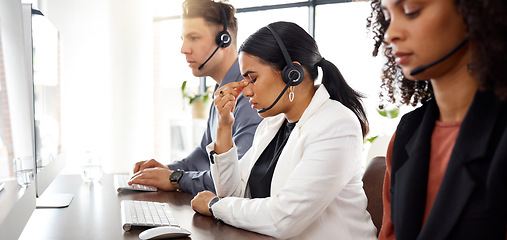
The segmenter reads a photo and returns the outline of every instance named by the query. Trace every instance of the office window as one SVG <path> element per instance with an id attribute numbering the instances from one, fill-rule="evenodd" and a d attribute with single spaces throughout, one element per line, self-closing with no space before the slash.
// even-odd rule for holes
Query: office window
<path id="1" fill-rule="evenodd" d="M 237 9 L 264 6 L 269 6 L 285 4 L 288 4 L 302 2 L 304 1 L 284 0 L 257 0 L 253 1 L 237 0 L 229 0 L 228 3 L 232 5 Z"/>
<path id="2" fill-rule="evenodd" d="M 382 64 L 382 57 L 372 58 L 373 41 L 367 33 L 366 26 L 366 19 L 370 13 L 370 6 L 368 2 L 352 2 L 348 3 L 322 5 L 316 7 L 316 17 L 315 38 L 318 44 L 323 57 L 331 61 L 338 67 L 345 79 L 352 88 L 363 93 L 366 97 L 363 101 L 367 112 L 370 123 L 370 135 L 387 134 L 391 134 L 383 131 L 391 131 L 391 127 L 379 126 L 377 125 L 385 120 L 377 113 L 376 109 L 378 106 L 378 93 L 381 82 L 379 77 Z M 386 124 L 391 123 L 388 120 Z"/>
<path id="3" fill-rule="evenodd" d="M 323 57 L 331 61 L 338 67 L 345 79 L 351 87 L 365 95 L 363 102 L 370 126 L 370 131 L 366 138 L 378 137 L 383 141 L 385 139 L 389 140 L 399 122 L 401 115 L 413 109 L 412 107 L 404 106 L 400 108 L 400 113 L 398 117 L 394 119 L 389 119 L 380 115 L 377 110 L 379 103 L 379 94 L 381 82 L 380 77 L 384 59 L 381 55 L 375 58 L 372 55 L 373 46 L 374 42 L 370 33 L 367 32 L 366 25 L 366 19 L 370 14 L 371 8 L 369 2 L 351 2 L 337 4 L 321 5 L 316 7 L 316 15 L 315 38 L 318 44 Z M 364 147 L 364 156 L 365 160 L 369 160 L 367 154 L 371 145 L 368 141 Z M 392 108 L 397 107 L 392 105 L 387 107 Z M 380 140 L 377 144 L 382 144 Z"/>
<path id="4" fill-rule="evenodd" d="M 255 32 L 262 27 L 266 26 L 270 23 L 278 21 L 282 21 L 293 22 L 297 24 L 308 31 L 308 7 L 295 7 L 293 8 L 287 8 L 270 10 L 262 11 L 262 13 L 256 12 L 245 12 L 237 13 L 236 16 L 238 20 L 238 48 L 240 47 L 242 42 L 249 36 Z"/>
<path id="5" fill-rule="evenodd" d="M 181 7 L 183 2 L 182 0 L 154 0 L 154 18 L 161 17 L 176 16 L 181 15 L 182 9 Z"/>

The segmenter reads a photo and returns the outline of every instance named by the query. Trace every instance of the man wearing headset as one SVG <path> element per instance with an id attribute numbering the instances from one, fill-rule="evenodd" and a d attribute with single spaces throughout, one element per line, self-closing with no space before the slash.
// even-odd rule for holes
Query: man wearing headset
<path id="1" fill-rule="evenodd" d="M 194 76 L 198 77 L 209 76 L 217 82 L 216 89 L 231 82 L 241 81 L 243 78 L 240 73 L 237 52 L 237 21 L 234 15 L 235 10 L 233 6 L 220 2 L 215 2 L 211 0 L 186 0 L 183 4 L 182 20 L 183 24 L 181 53 L 185 55 Z M 162 190 L 171 191 L 180 190 L 194 194 L 204 190 L 216 191 L 210 173 L 209 153 L 206 152 L 206 146 L 215 140 L 218 123 L 216 108 L 212 105 L 207 123 L 207 127 L 200 144 L 190 155 L 183 159 L 172 163 L 166 166 L 153 159 L 136 163 L 134 170 L 134 174 L 129 183 L 154 186 Z M 235 120 L 233 128 L 233 139 L 238 149 L 238 154 L 240 158 L 251 146 L 254 133 L 261 119 L 255 110 L 251 108 L 248 99 L 241 94 L 237 100 L 237 104 L 233 112 Z"/>

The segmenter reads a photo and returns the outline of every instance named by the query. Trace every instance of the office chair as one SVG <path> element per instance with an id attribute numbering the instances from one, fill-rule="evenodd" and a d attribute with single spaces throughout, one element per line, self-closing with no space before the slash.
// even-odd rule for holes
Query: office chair
<path id="1" fill-rule="evenodd" d="M 367 209 L 371 216 L 372 220 L 374 224 L 377 229 L 377 237 L 379 232 L 382 225 L 383 209 L 383 201 L 382 197 L 383 185 L 386 168 L 385 157 L 381 156 L 377 156 L 372 159 L 368 165 L 362 178 L 363 182 L 363 188 L 368 199 Z"/>

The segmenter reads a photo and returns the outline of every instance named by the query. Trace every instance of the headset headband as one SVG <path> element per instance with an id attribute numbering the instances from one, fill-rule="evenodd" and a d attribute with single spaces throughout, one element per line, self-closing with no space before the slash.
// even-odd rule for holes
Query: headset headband
<path id="1" fill-rule="evenodd" d="M 276 32 L 268 25 L 269 26 L 266 26 L 268 30 L 270 30 L 272 34 L 277 42 L 281 50 L 285 60 L 288 66 L 292 65 L 292 61 L 282 41 Z"/>

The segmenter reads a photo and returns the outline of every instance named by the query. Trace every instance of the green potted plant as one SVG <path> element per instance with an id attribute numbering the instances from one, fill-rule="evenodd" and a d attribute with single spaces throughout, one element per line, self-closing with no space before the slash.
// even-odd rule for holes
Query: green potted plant
<path id="1" fill-rule="evenodd" d="M 393 119 L 398 117 L 400 109 L 396 106 L 392 106 L 388 108 L 384 107 L 380 107 L 375 110 L 382 116 L 388 119 Z M 373 141 L 379 137 L 379 135 L 377 135 L 367 138 L 365 138 L 364 143 L 368 142 L 372 143 Z"/>
<path id="2" fill-rule="evenodd" d="M 192 114 L 193 118 L 206 118 L 207 113 L 207 109 L 206 107 L 209 101 L 211 92 L 207 86 L 205 88 L 205 92 L 203 93 L 190 93 L 187 89 L 187 81 L 183 81 L 181 88 L 182 96 L 183 98 L 188 100 L 188 102 L 192 107 Z"/>

